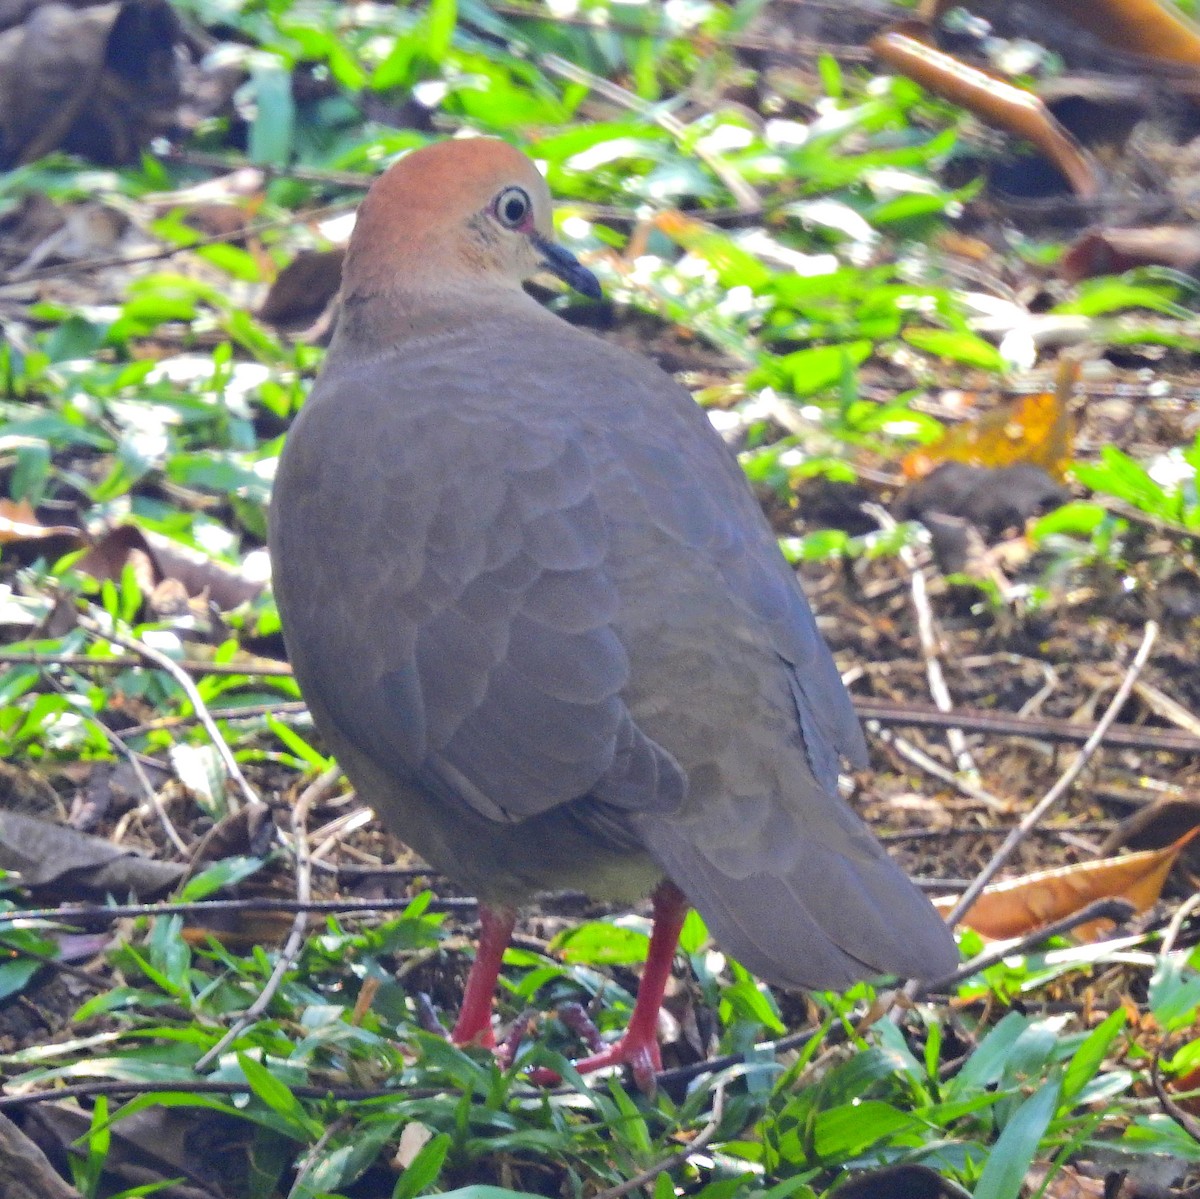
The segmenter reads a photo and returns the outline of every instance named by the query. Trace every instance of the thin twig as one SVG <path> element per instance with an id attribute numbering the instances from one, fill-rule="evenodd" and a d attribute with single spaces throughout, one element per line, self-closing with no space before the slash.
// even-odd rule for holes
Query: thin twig
<path id="1" fill-rule="evenodd" d="M 931 992 L 944 992 L 1013 955 L 1023 954 L 1054 937 L 1065 935 L 1081 925 L 1100 919 L 1108 919 L 1119 925 L 1129 920 L 1136 910 L 1130 900 L 1114 897 L 1107 897 L 1093 901 L 1082 908 L 1058 920 L 1035 929 L 1016 941 L 1007 940 L 982 952 L 951 974 L 939 979 L 923 982 L 910 998 L 915 998 Z"/>
<path id="2" fill-rule="evenodd" d="M 202 1072 L 214 1060 L 267 1010 L 288 971 L 292 969 L 305 942 L 308 926 L 308 915 L 297 911 L 286 943 L 280 951 L 271 974 L 259 995 L 221 1039 L 197 1061 L 194 1068 L 197 1073 Z M 296 863 L 296 891 L 298 904 L 307 904 L 311 897 L 311 869 L 306 828 L 309 809 L 333 791 L 341 776 L 340 769 L 333 767 L 323 773 L 301 793 L 293 809 L 292 820 L 293 845 Z"/>
<path id="3" fill-rule="evenodd" d="M 1195 912 L 1200 905 L 1200 894 L 1194 893 L 1185 900 L 1174 914 L 1163 936 L 1159 951 L 1160 957 L 1164 958 L 1170 954 L 1182 928 L 1184 921 Z"/>
<path id="4" fill-rule="evenodd" d="M 11 953 L 14 957 L 32 959 L 60 973 L 67 975 L 91 989 L 101 992 L 108 991 L 111 986 L 110 980 L 103 980 L 85 970 L 52 955 L 39 952 L 23 945 L 10 941 L 0 934 L 0 949 Z"/>
<path id="5" fill-rule="evenodd" d="M 48 265 L 15 278 L 12 272 L 0 276 L 0 289 L 10 285 L 25 284 L 65 274 L 77 275 L 112 268 L 133 268 L 143 264 L 148 264 L 211 245 L 227 244 L 233 239 L 228 232 L 199 237 L 189 244 L 160 247 L 154 251 L 136 255 L 124 254 L 88 260 L 74 260 Z M 329 204 L 303 213 L 289 212 L 277 218 L 266 219 L 248 224 L 236 235 L 242 238 L 253 237 L 276 228 L 293 227 L 301 220 L 316 220 L 346 209 L 347 205 L 343 202 Z M 372 178 L 364 177 L 364 187 L 369 186 Z"/>
<path id="6" fill-rule="evenodd" d="M 116 655 L 96 656 L 76 653 L 52 654 L 0 649 L 0 663 L 67 666 L 78 668 L 132 668 L 144 665 L 144 657 L 139 655 Z M 253 666 L 184 660 L 175 664 L 191 675 L 244 675 L 248 677 L 290 677 L 294 673 L 288 663 L 257 663 Z"/>
<path id="7" fill-rule="evenodd" d="M 939 710 L 948 713 L 953 712 L 954 705 L 940 660 L 940 636 L 929 599 L 925 576 L 910 546 L 902 545 L 899 552 L 901 563 L 909 573 L 911 602 L 916 616 L 918 641 L 924 662 L 927 682 L 931 697 Z M 962 729 L 956 726 L 946 728 L 946 738 L 958 770 L 969 777 L 978 777 L 979 773 L 968 748 Z M 878 504 L 868 503 L 861 506 L 864 511 L 879 523 L 882 529 L 894 531 L 898 526 L 894 517 Z"/>
<path id="8" fill-rule="evenodd" d="M 1058 743 L 1084 743 L 1094 727 L 1065 719 L 959 707 L 947 713 L 929 704 L 891 701 L 874 697 L 852 696 L 854 706 L 861 720 L 878 722 L 883 725 L 941 729 L 956 726 L 969 733 L 1024 737 Z M 1106 737 L 1108 745 L 1155 752 L 1190 754 L 1200 753 L 1200 736 L 1172 729 L 1113 724 Z M 94 656 L 81 654 L 50 654 L 0 649 L 0 663 L 67 666 L 82 668 L 130 668 L 144 664 L 144 657 L 129 655 Z M 290 677 L 294 673 L 288 663 L 259 663 L 247 665 L 180 660 L 175 664 L 192 675 L 244 675 L 248 677 Z M 248 705 L 240 708 L 210 709 L 216 719 L 259 716 L 269 713 L 289 714 L 303 712 L 304 704 L 296 700 L 275 704 Z M 167 717 L 122 729 L 125 736 L 196 721 L 196 716 Z"/>
<path id="9" fill-rule="evenodd" d="M 257 806 L 263 803 L 246 779 L 232 751 L 222 735 L 191 677 L 169 656 L 136 639 L 126 638 L 112 631 L 103 630 L 90 621 L 82 626 L 95 639 L 115 643 L 143 657 L 170 675 L 184 692 L 223 762 L 228 773 L 249 805 Z"/>
<path id="10" fill-rule="evenodd" d="M 1185 1131 L 1194 1140 L 1200 1142 L 1200 1123 L 1188 1114 L 1167 1092 L 1161 1077 L 1161 1058 L 1170 1038 L 1166 1036 L 1156 1047 L 1151 1064 L 1151 1083 L 1155 1094 L 1167 1115 Z"/>
<path id="11" fill-rule="evenodd" d="M 245 157 L 234 159 L 214 153 L 173 146 L 163 155 L 167 160 L 206 170 L 229 173 L 248 168 L 258 171 L 267 179 L 281 178 L 350 189 L 367 190 L 376 177 L 375 173 L 367 171 L 359 172 L 310 167 L 291 164 L 283 166 L 251 161 Z M 295 223 L 297 218 L 308 219 L 307 214 L 299 213 L 287 217 L 288 223 Z M 340 204 L 332 204 L 325 207 L 345 207 Z"/>
<path id="12" fill-rule="evenodd" d="M 1131 693 L 1135 682 L 1146 663 L 1158 636 L 1159 625 L 1151 620 L 1146 625 L 1140 646 L 1107 708 L 1078 754 L 1052 787 L 1009 834 L 968 890 L 960 898 L 947 920 L 951 927 L 959 922 L 988 884 L 1005 864 L 1026 836 L 1066 794 L 1103 743 L 1108 730 Z"/>
<path id="13" fill-rule="evenodd" d="M 353 1118 L 347 1114 L 332 1121 L 325 1127 L 316 1142 L 310 1146 L 296 1163 L 296 1172 L 294 1181 L 288 1192 L 288 1199 L 298 1195 L 313 1193 L 312 1185 L 304 1186 L 307 1177 L 323 1155 L 327 1147 L 334 1137 L 345 1131 L 353 1122 Z"/>
<path id="14" fill-rule="evenodd" d="M 946 713 L 926 704 L 888 701 L 869 697 L 853 697 L 853 703 L 861 719 L 878 721 L 884 725 L 942 729 L 955 725 L 966 731 L 998 736 L 1026 737 L 1049 742 L 1083 744 L 1092 734 L 1095 726 L 1061 718 L 1024 716 L 1016 713 L 988 711 L 965 707 Z M 1105 737 L 1110 746 L 1148 751 L 1194 755 L 1200 753 L 1200 737 L 1173 729 L 1114 724 Z"/>
<path id="15" fill-rule="evenodd" d="M 102 1080 L 49 1088 L 45 1090 L 5 1095 L 0 1095 L 0 1110 L 19 1108 L 45 1102 L 57 1102 L 70 1098 L 84 1098 L 99 1095 L 138 1095 L 176 1092 L 192 1094 L 247 1095 L 252 1092 L 245 1081 L 221 1081 L 206 1079 L 180 1079 L 171 1082 L 157 1081 Z M 342 1088 L 289 1083 L 289 1088 L 297 1098 L 351 1102 L 384 1098 L 397 1095 L 395 1084 L 373 1088 Z M 405 1098 L 430 1098 L 444 1094 L 444 1089 L 415 1088 L 404 1090 Z"/>
<path id="16" fill-rule="evenodd" d="M 1200 528 L 1185 525 L 1159 517 L 1143 511 L 1130 503 L 1110 497 L 1096 496 L 1091 500 L 1111 513 L 1149 528 L 1158 533 L 1189 539 L 1200 539 Z"/>
<path id="17" fill-rule="evenodd" d="M 1194 737 L 1200 738 L 1200 719 L 1182 704 L 1145 680 L 1139 680 L 1135 685 L 1135 691 L 1138 696 L 1154 714 L 1172 723 Z"/>
<path id="18" fill-rule="evenodd" d="M 1001 825 L 968 827 L 961 825 L 933 828 L 915 828 L 877 833 L 877 839 L 886 844 L 890 844 L 910 841 L 941 840 L 964 837 L 977 838 L 1006 836 L 1011 827 Z M 1050 838 L 1063 836 L 1068 833 L 1082 837 L 1087 835 L 1110 834 L 1116 826 L 1116 821 L 1086 822 L 1064 826 L 1045 826 L 1032 829 L 1030 835 Z"/>
<path id="19" fill-rule="evenodd" d="M 138 755 L 126 743 L 124 739 L 111 729 L 93 712 L 88 718 L 90 723 L 99 730 L 116 752 L 127 760 L 148 806 L 157 818 L 166 835 L 180 855 L 185 859 L 189 857 L 191 852 L 171 820 L 156 789 L 147 775 Z M 42 671 L 42 676 L 56 691 L 65 696 L 69 695 L 67 689 L 49 671 Z"/>
<path id="20" fill-rule="evenodd" d="M 314 863 L 323 858 L 349 834 L 365 826 L 374 820 L 374 814 L 369 808 L 359 807 L 329 822 L 313 834 L 313 840 L 317 842 L 316 847 L 312 850 L 311 857 Z"/>
<path id="21" fill-rule="evenodd" d="M 648 1184 L 664 1172 L 684 1164 L 710 1142 L 716 1134 L 723 1118 L 724 1096 L 724 1085 L 720 1084 L 714 1090 L 712 1111 L 709 1121 L 684 1149 L 654 1164 L 633 1177 L 617 1185 L 598 1192 L 592 1199 L 618 1199 Z"/>
<path id="22" fill-rule="evenodd" d="M 199 916 L 242 913 L 254 911 L 269 912 L 324 914 L 373 914 L 406 909 L 412 901 L 411 897 L 301 901 L 260 896 L 231 900 L 205 900 L 183 903 L 154 903 L 114 905 L 61 905 L 56 907 L 0 911 L 0 926 L 26 927 L 35 922 L 53 922 L 72 927 L 98 921 L 177 916 Z M 431 900 L 424 911 L 443 913 L 472 913 L 479 905 L 475 897 L 452 897 Z"/>
<path id="23" fill-rule="evenodd" d="M 904 759 L 970 798 L 974 799 L 995 812 L 1005 814 L 1012 812 L 1013 803 L 995 796 L 970 780 L 950 771 L 910 742 L 887 729 L 880 728 L 878 721 L 869 721 L 867 725 L 868 730 L 883 743 L 889 745 Z"/>
<path id="24" fill-rule="evenodd" d="M 213 719 L 226 721 L 259 719 L 268 715 L 277 718 L 285 716 L 301 716 L 307 712 L 307 705 L 301 701 L 283 701 L 281 702 L 210 709 L 209 713 Z M 197 723 L 201 720 L 198 714 L 159 718 L 126 727 L 121 730 L 123 736 L 130 738 L 148 733 L 173 729 Z"/>

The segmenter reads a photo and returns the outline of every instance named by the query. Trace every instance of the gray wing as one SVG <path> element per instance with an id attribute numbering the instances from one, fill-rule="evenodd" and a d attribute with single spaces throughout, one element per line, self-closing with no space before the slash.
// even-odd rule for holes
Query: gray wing
<path id="1" fill-rule="evenodd" d="M 623 596 L 632 611 L 644 604 L 648 620 L 659 620 L 653 639 L 630 641 L 653 658 L 653 677 L 689 715 L 661 736 L 648 703 L 645 727 L 682 760 L 692 784 L 680 811 L 631 813 L 638 839 L 699 909 L 717 940 L 762 978 L 789 985 L 838 988 L 875 973 L 937 978 L 950 972 L 958 960 L 953 938 L 926 898 L 915 888 L 837 793 L 838 756 L 862 763 L 866 747 L 851 703 L 796 580 L 731 455 L 687 396 L 680 393 L 675 404 L 654 413 L 654 427 L 634 425 L 616 434 L 614 455 L 653 522 L 674 547 L 659 572 L 680 579 L 671 596 L 682 611 L 688 592 L 703 591 L 708 603 L 695 612 L 690 636 L 682 637 L 653 612 L 666 585 L 633 579 Z M 704 644 L 712 682 L 706 689 L 683 684 L 698 642 Z"/>
<path id="2" fill-rule="evenodd" d="M 655 426 L 639 427 L 617 434 L 614 454 L 632 479 L 654 521 L 690 552 L 701 556 L 715 569 L 727 593 L 714 608 L 726 602 L 739 606 L 758 623 L 788 670 L 796 717 L 813 772 L 826 788 L 835 791 L 840 757 L 861 768 L 867 764 L 867 748 L 856 713 L 810 607 L 734 457 L 682 387 L 671 406 L 660 405 Z"/>
<path id="3" fill-rule="evenodd" d="M 334 376 L 314 393 L 294 428 L 277 478 L 272 534 L 280 606 L 287 612 L 289 647 L 303 690 L 317 695 L 345 737 L 387 769 L 451 792 L 493 820 L 520 820 L 586 795 L 619 808 L 669 810 L 679 805 L 687 784 L 672 756 L 641 733 L 620 696 L 629 676 L 629 659 L 611 624 L 619 600 L 607 570 L 608 541 L 589 459 L 567 429 L 525 427 L 503 411 L 493 416 L 398 393 L 388 379 Z M 340 460 L 326 464 L 320 453 L 336 434 Z M 422 392 L 437 396 L 439 380 L 425 373 Z M 352 403 L 341 405 L 338 387 L 353 388 Z M 455 387 L 463 386 L 462 360 L 455 364 Z"/>

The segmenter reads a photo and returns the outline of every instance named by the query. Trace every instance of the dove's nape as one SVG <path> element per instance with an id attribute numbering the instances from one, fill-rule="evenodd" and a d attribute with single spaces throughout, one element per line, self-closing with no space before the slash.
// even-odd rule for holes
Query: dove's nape
<path id="1" fill-rule="evenodd" d="M 949 930 L 836 793 L 839 756 L 862 765 L 866 750 L 848 698 L 806 602 L 737 464 L 688 393 L 653 365 L 560 321 L 523 292 L 522 281 L 543 270 L 595 295 L 595 279 L 552 240 L 550 194 L 532 162 L 502 141 L 466 138 L 416 150 L 377 181 L 363 205 L 345 264 L 342 315 L 323 371 L 290 433 L 277 476 L 269 538 L 287 649 L 316 724 L 357 788 L 404 841 L 482 900 L 483 934 L 454 1039 L 492 1044 L 491 997 L 516 908 L 536 891 L 573 887 L 622 904 L 655 893 L 656 933 L 633 1025 L 624 1039 L 582 1067 L 633 1062 L 643 1082 L 658 1060 L 653 1028 L 687 903 L 696 905 L 719 943 L 769 982 L 835 988 L 877 973 L 938 977 L 958 960 Z"/>

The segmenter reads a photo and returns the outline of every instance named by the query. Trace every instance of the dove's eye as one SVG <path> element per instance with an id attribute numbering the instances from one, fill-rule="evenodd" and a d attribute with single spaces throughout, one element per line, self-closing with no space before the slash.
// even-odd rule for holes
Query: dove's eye
<path id="1" fill-rule="evenodd" d="M 532 201 L 527 192 L 519 187 L 513 186 L 504 189 L 496 198 L 493 205 L 493 210 L 498 220 L 506 227 L 515 229 L 524 223 L 532 211 Z"/>

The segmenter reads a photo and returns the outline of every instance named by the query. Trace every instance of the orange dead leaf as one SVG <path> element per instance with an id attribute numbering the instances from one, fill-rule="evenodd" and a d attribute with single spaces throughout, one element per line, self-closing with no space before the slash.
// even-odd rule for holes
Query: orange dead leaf
<path id="1" fill-rule="evenodd" d="M 78 544 L 84 544 L 85 536 L 82 530 L 69 526 L 47 526 L 41 523 L 29 502 L 25 500 L 18 501 L 0 500 L 0 544 L 41 540 L 61 537 L 73 540 Z"/>
<path id="2" fill-rule="evenodd" d="M 1127 53 L 1138 54 L 1170 62 L 1200 65 L 1200 34 L 1195 26 L 1169 5 L 1153 0 L 1048 0 L 1047 9 L 1091 32 L 1103 42 Z M 935 21 L 958 0 L 931 0 L 921 5 L 920 12 L 925 20 Z M 971 0 L 967 0 L 966 9 L 975 7 Z"/>
<path id="3" fill-rule="evenodd" d="M 916 23 L 889 28 L 870 41 L 871 51 L 891 69 L 916 81 L 928 91 L 965 108 L 983 121 L 1032 143 L 1059 170 L 1077 196 L 1090 199 L 1099 193 L 1099 182 L 1089 156 L 1037 96 L 998 77 L 965 64 L 919 39 L 926 31 Z"/>
<path id="4" fill-rule="evenodd" d="M 1039 466 L 1055 479 L 1062 480 L 1073 455 L 1074 423 L 1069 404 L 1079 363 L 1064 361 L 1056 391 L 1027 396 L 1002 404 L 975 419 L 949 428 L 940 441 L 911 452 L 903 458 L 902 467 L 907 478 L 922 478 L 943 462 L 952 461 L 978 466 L 1001 467 L 1024 463 Z"/>
<path id="5" fill-rule="evenodd" d="M 1163 885 L 1181 851 L 1200 831 L 1197 827 L 1166 848 L 1041 871 L 988 886 L 961 922 L 990 940 L 1020 937 L 1048 923 L 1067 917 L 1095 901 L 1110 898 L 1126 898 L 1141 913 L 1158 901 Z M 1094 940 L 1111 926 L 1111 921 L 1101 920 L 1078 926 L 1073 935 L 1080 941 Z M 934 901 L 939 910 L 947 914 L 954 906 L 954 896 Z"/>
<path id="6" fill-rule="evenodd" d="M 194 948 L 205 946 L 211 938 L 234 952 L 246 952 L 257 946 L 280 946 L 285 942 L 294 922 L 294 914 L 250 909 L 242 912 L 212 913 L 202 918 L 202 923 L 188 924 L 180 931 L 183 941 Z"/>

